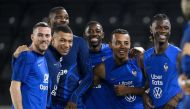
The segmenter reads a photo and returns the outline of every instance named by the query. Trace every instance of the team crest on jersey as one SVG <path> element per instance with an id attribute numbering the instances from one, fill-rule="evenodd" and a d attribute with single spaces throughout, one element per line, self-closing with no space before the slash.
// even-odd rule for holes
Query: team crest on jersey
<path id="1" fill-rule="evenodd" d="M 166 62 L 164 65 L 164 71 L 167 72 L 168 68 L 168 66 Z"/>
<path id="2" fill-rule="evenodd" d="M 133 76 L 137 76 L 137 71 L 136 70 L 132 70 L 132 72 Z"/>
<path id="3" fill-rule="evenodd" d="M 103 56 L 101 60 L 103 61 L 101 62 L 103 62 L 107 59 Z"/>
<path id="4" fill-rule="evenodd" d="M 44 79 L 43 83 L 48 83 L 49 74 L 48 76 L 48 74 L 44 74 Z"/>

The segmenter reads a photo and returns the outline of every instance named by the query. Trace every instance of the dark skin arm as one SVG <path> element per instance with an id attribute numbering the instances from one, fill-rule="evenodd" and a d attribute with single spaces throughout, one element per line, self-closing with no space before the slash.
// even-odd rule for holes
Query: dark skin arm
<path id="1" fill-rule="evenodd" d="M 179 102 L 182 98 L 182 93 L 179 93 L 176 95 L 168 101 L 169 102 L 165 104 L 164 109 L 173 109 L 174 108 L 175 109 Z M 177 57 L 177 60 L 176 65 L 178 66 L 176 66 L 178 69 L 181 75 L 180 74 L 179 81 L 179 86 L 180 84 L 183 90 L 184 86 L 183 83 L 182 85 L 183 78 L 184 80 L 181 68 L 181 63 L 180 65 L 181 61 L 182 53 L 179 53 Z"/>
<path id="2" fill-rule="evenodd" d="M 138 60 L 138 64 L 142 71 L 143 75 L 146 79 L 145 86 L 144 90 L 145 88 L 145 90 L 143 94 L 143 99 L 145 107 L 145 109 L 153 109 L 154 107 L 153 102 L 152 104 L 152 99 L 150 97 L 148 93 L 149 91 L 149 82 L 146 72 L 144 68 L 144 64 L 143 61 L 144 63 L 143 58 L 144 60 L 143 55 L 145 54 L 141 54 L 137 57 L 140 57 L 136 59 L 138 59 L 137 62 Z"/>

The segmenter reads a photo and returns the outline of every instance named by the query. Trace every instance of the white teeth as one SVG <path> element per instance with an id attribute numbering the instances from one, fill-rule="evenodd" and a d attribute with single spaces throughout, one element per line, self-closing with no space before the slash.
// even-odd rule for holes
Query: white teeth
<path id="1" fill-rule="evenodd" d="M 91 41 L 94 42 L 98 41 L 98 39 L 96 38 L 92 38 Z"/>
<path id="2" fill-rule="evenodd" d="M 164 35 L 160 35 L 161 40 L 162 39 L 165 39 L 167 37 Z"/>
<path id="3" fill-rule="evenodd" d="M 124 53 L 124 51 L 119 51 L 120 53 Z"/>

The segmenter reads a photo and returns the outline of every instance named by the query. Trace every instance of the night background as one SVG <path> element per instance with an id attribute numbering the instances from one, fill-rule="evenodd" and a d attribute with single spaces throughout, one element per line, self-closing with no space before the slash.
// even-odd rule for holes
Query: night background
<path id="1" fill-rule="evenodd" d="M 69 15 L 70 19 L 70 26 L 72 29 L 74 34 L 82 37 L 86 23 L 91 20 L 95 20 L 99 21 L 102 25 L 105 33 L 105 42 L 107 42 L 113 29 L 122 28 L 128 30 L 131 36 L 133 46 L 141 46 L 147 49 L 152 46 L 149 40 L 150 32 L 149 27 L 152 19 L 155 14 L 159 13 L 163 13 L 167 14 L 170 19 L 172 27 L 170 41 L 173 45 L 179 46 L 182 35 L 184 25 L 186 21 L 185 20 L 182 14 L 180 6 L 180 0 L 0 0 L 0 109 L 9 109 L 10 107 L 5 108 L 1 106 L 11 106 L 11 100 L 9 92 L 9 88 L 11 79 L 11 63 L 12 55 L 16 48 L 20 45 L 26 44 L 29 45 L 31 41 L 30 39 L 30 35 L 32 32 L 32 28 L 34 24 L 40 21 L 46 17 L 50 9 L 56 6 L 63 6 L 67 11 Z"/>

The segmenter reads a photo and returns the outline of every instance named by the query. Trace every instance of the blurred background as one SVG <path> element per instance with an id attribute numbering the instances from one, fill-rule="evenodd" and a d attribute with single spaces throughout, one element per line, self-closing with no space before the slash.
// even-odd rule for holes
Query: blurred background
<path id="1" fill-rule="evenodd" d="M 1 0 L 0 3 L 0 109 L 7 109 L 1 106 L 11 106 L 11 100 L 9 92 L 9 88 L 11 77 L 11 61 L 12 55 L 16 48 L 20 45 L 25 44 L 29 45 L 31 41 L 30 38 L 30 33 L 31 35 L 33 25 L 48 15 L 49 10 L 53 7 L 58 6 L 62 6 L 66 8 L 70 17 L 70 25 L 75 35 L 82 36 L 86 23 L 91 20 L 96 20 L 100 22 L 103 26 L 105 34 L 105 41 L 107 42 L 110 36 L 111 30 L 118 28 L 123 28 L 128 30 L 132 38 L 132 42 L 133 46 L 143 46 L 146 50 L 151 46 L 151 42 L 149 40 L 150 33 L 149 30 L 151 19 L 155 14 L 160 13 L 164 13 L 168 15 L 171 21 L 172 27 L 172 33 L 169 41 L 177 46 L 179 46 L 185 21 L 181 11 L 180 4 L 180 0 L 11 0 Z M 6 107 L 8 109 L 11 107 Z"/>

